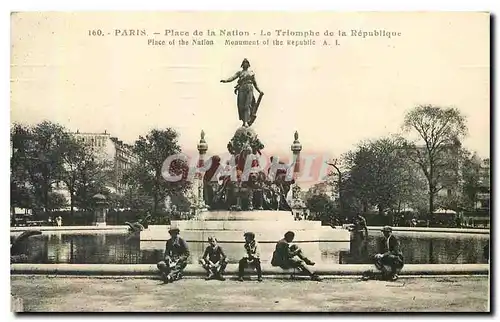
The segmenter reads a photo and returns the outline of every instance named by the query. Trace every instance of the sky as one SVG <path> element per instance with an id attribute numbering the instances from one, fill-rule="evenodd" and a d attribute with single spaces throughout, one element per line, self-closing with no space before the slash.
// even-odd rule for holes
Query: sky
<path id="1" fill-rule="evenodd" d="M 218 82 L 238 71 L 243 57 L 249 60 L 261 89 L 265 92 L 254 127 L 268 153 L 289 154 L 294 132 L 298 131 L 304 153 L 340 156 L 361 141 L 400 132 L 405 113 L 418 104 L 428 104 L 457 107 L 466 117 L 469 133 L 463 144 L 483 157 L 489 157 L 490 117 L 489 14 L 478 13 L 215 13 L 199 12 L 151 13 L 19 13 L 11 15 L 11 121 L 32 124 L 47 120 L 59 123 L 71 131 L 109 133 L 130 144 L 153 128 L 174 127 L 180 134 L 179 142 L 185 150 L 195 150 L 202 128 L 211 154 L 225 152 L 227 143 L 241 123 L 238 118 L 233 85 Z M 148 39 L 171 40 L 153 32 L 163 33 L 169 29 L 184 31 L 219 29 L 249 31 L 251 36 L 231 39 L 258 39 L 252 33 L 260 34 L 261 30 L 274 32 L 279 29 L 320 31 L 316 46 L 281 46 L 237 47 L 224 45 L 224 37 L 211 38 L 217 43 L 212 46 L 148 46 Z M 399 37 L 387 38 L 333 37 L 329 41 L 339 40 L 340 46 L 321 46 L 326 30 L 336 32 L 340 30 L 386 30 L 402 33 Z M 115 36 L 115 30 L 145 30 L 148 36 Z M 89 36 L 89 30 L 103 29 L 105 36 Z"/>

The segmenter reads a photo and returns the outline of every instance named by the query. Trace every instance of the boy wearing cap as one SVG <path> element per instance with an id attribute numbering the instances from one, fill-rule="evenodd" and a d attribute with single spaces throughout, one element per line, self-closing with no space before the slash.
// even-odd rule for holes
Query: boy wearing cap
<path id="1" fill-rule="evenodd" d="M 223 281 L 226 279 L 222 276 L 227 265 L 226 256 L 222 248 L 218 245 L 215 237 L 212 236 L 208 238 L 209 244 L 205 250 L 200 262 L 203 268 L 207 271 L 206 281 L 214 278 Z"/>
<path id="2" fill-rule="evenodd" d="M 162 278 L 165 283 L 172 282 L 181 278 L 182 278 L 182 273 L 187 265 L 187 261 L 189 257 L 189 250 L 186 241 L 182 239 L 179 235 L 180 230 L 176 227 L 172 227 L 169 231 L 171 238 L 167 240 L 166 245 L 164 261 L 160 261 L 157 266 L 161 273 Z"/>
<path id="3" fill-rule="evenodd" d="M 393 281 L 397 280 L 398 276 L 397 274 L 400 272 L 404 265 L 404 258 L 402 253 L 400 249 L 399 242 L 396 237 L 392 233 L 392 228 L 386 225 L 382 230 L 384 237 L 383 249 L 382 253 L 376 254 L 375 257 L 375 264 L 376 268 L 380 270 L 385 278 L 388 278 Z"/>
<path id="4" fill-rule="evenodd" d="M 262 280 L 262 275 L 260 259 L 260 248 L 258 243 L 255 239 L 255 234 L 251 232 L 244 233 L 245 242 L 244 247 L 247 255 L 239 261 L 239 275 L 238 280 L 243 282 L 244 269 L 248 267 L 252 267 L 256 269 L 258 277 L 258 281 L 261 282 Z"/>
<path id="5" fill-rule="evenodd" d="M 309 268 L 308 269 L 307 265 L 315 266 L 315 263 L 309 259 L 303 254 L 301 249 L 295 245 L 291 245 L 295 235 L 293 231 L 288 231 L 284 236 L 276 245 L 271 262 L 271 266 L 278 266 L 284 269 L 296 268 L 303 272 L 307 273 L 310 276 L 311 280 L 319 281 L 322 279 Z"/>

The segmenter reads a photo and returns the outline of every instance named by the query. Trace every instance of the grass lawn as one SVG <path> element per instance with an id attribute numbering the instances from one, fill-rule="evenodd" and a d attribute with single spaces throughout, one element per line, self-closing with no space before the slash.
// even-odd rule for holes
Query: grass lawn
<path id="1" fill-rule="evenodd" d="M 224 282 L 195 279 L 185 279 L 172 284 L 163 284 L 159 280 L 77 277 L 11 276 L 11 294 L 23 299 L 25 312 L 73 312 L 77 311 L 98 312 L 143 312 L 147 311 L 174 312 L 208 312 L 213 311 L 228 312 L 299 311 L 315 312 L 320 311 L 351 312 L 381 311 L 404 312 L 408 311 L 453 312 L 459 311 L 485 312 L 489 310 L 488 298 L 489 282 L 487 277 L 465 277 L 401 278 L 396 282 L 370 281 L 365 282 L 355 279 L 331 279 L 320 282 L 266 279 L 260 283 L 256 281 L 240 282 L 229 280 Z"/>

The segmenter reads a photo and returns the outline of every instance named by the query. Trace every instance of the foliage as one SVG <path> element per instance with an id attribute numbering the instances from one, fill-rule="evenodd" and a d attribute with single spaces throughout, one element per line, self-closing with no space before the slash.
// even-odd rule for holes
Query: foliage
<path id="1" fill-rule="evenodd" d="M 481 168 L 481 159 L 476 155 L 478 154 L 473 154 L 467 150 L 463 150 L 461 155 L 462 193 L 461 195 L 462 197 L 460 204 L 461 207 L 466 210 L 473 211 L 475 208 L 477 199 L 477 195 L 481 190 L 481 189 L 486 183 L 482 183 Z"/>
<path id="2" fill-rule="evenodd" d="M 168 169 L 163 169 L 164 163 L 169 157 L 180 153 L 181 149 L 178 143 L 178 133 L 169 128 L 165 130 L 152 129 L 145 137 L 141 136 L 134 144 L 133 151 L 137 155 L 138 163 L 130 168 L 124 178 L 129 185 L 136 187 L 141 194 L 152 196 L 152 206 L 153 214 L 156 213 L 158 208 L 162 206 L 167 195 L 172 195 L 185 192 L 191 186 L 187 179 L 189 167 L 186 161 L 178 159 L 173 161 Z M 165 180 L 161 173 L 166 170 L 172 175 L 181 175 L 182 179 L 178 181 L 169 181 Z"/>
<path id="3" fill-rule="evenodd" d="M 324 212 L 326 206 L 330 200 L 330 198 L 325 194 L 314 194 L 316 195 L 312 195 L 306 200 L 306 204 L 309 210 L 316 213 Z"/>
<path id="4" fill-rule="evenodd" d="M 152 208 L 153 200 L 151 196 L 147 195 L 136 185 L 128 185 L 123 195 L 119 197 L 118 202 L 119 206 L 118 208 L 130 209 L 132 211 L 144 212 Z"/>
<path id="5" fill-rule="evenodd" d="M 35 203 L 34 196 L 32 192 L 28 187 L 24 186 L 22 182 L 17 181 L 11 177 L 10 190 L 10 197 L 11 207 L 15 207 L 24 208 L 30 209 L 34 207 Z"/>
<path id="6" fill-rule="evenodd" d="M 415 143 L 407 144 L 406 149 L 411 160 L 418 165 L 426 177 L 428 186 L 429 206 L 429 214 L 433 213 L 435 207 L 434 202 L 435 196 L 443 187 L 443 182 L 451 175 L 449 172 L 454 169 L 458 158 L 457 152 L 460 148 L 460 138 L 466 135 L 467 129 L 465 117 L 455 108 L 445 108 L 428 105 L 422 105 L 416 107 L 405 115 L 403 129 L 408 132 L 413 131 L 417 133 L 423 143 L 423 147 L 418 147 Z"/>
<path id="7" fill-rule="evenodd" d="M 456 211 L 474 211 L 476 207 L 477 197 L 478 193 L 484 188 L 484 184 L 482 183 L 481 170 L 481 160 L 474 152 L 474 154 L 469 151 L 462 149 L 459 156 L 460 160 L 461 183 L 460 187 L 461 189 L 450 195 L 444 196 L 437 196 L 435 202 L 437 207 L 445 209 L 450 209 Z"/>
<path id="8" fill-rule="evenodd" d="M 111 172 L 112 164 L 111 162 L 103 159 L 99 159 L 95 150 L 90 144 L 86 144 L 70 136 L 65 143 L 62 156 L 64 163 L 61 179 L 65 184 L 70 195 L 70 203 L 71 213 L 74 213 L 74 205 L 84 210 L 90 210 L 94 207 L 92 198 L 95 194 L 106 192 L 106 187 L 111 180 L 109 173 Z"/>
<path id="9" fill-rule="evenodd" d="M 318 220 L 324 223 L 331 223 L 335 221 L 335 217 L 339 215 L 338 212 L 338 208 L 334 201 L 333 201 L 325 194 L 311 194 L 306 201 L 306 205 L 310 212 L 310 216 L 309 220 Z"/>
<path id="10" fill-rule="evenodd" d="M 171 196 L 171 205 L 175 207 L 177 211 L 184 212 L 189 212 L 191 207 L 191 203 L 185 194 L 175 194 Z"/>
<path id="11" fill-rule="evenodd" d="M 53 185 L 60 181 L 63 165 L 62 158 L 63 148 L 68 137 L 64 128 L 59 125 L 45 121 L 32 128 L 16 124 L 11 131 L 12 148 L 11 167 L 11 182 L 16 193 L 21 190 L 25 192 L 29 191 L 32 197 L 32 207 L 40 207 L 49 212 L 52 207 L 49 196 L 53 189 Z M 25 187 L 27 190 L 19 187 Z"/>
<path id="12" fill-rule="evenodd" d="M 34 195 L 28 184 L 29 174 L 25 165 L 27 164 L 26 160 L 26 156 L 28 148 L 28 139 L 30 135 L 28 128 L 20 124 L 14 124 L 11 129 L 11 137 L 12 147 L 10 163 L 11 174 L 10 177 L 10 193 L 11 207 L 30 208 L 35 204 Z"/>
<path id="13" fill-rule="evenodd" d="M 49 195 L 48 210 L 51 211 L 63 208 L 67 206 L 67 202 L 65 197 L 63 194 L 56 192 L 50 192 Z"/>
<path id="14" fill-rule="evenodd" d="M 97 193 L 107 192 L 105 186 L 108 181 L 111 163 L 104 160 L 98 160 L 94 148 L 75 139 L 60 125 L 45 121 L 32 127 L 16 124 L 12 125 L 11 134 L 12 147 L 11 164 L 11 206 L 43 210 L 47 212 L 54 210 L 56 206 L 65 206 L 66 202 L 62 200 L 63 196 L 54 192 L 55 188 L 61 188 L 61 184 L 67 188 L 70 196 L 70 205 L 72 214 L 75 206 L 88 210 L 92 208 L 92 196 Z"/>
<path id="15" fill-rule="evenodd" d="M 372 206 L 378 207 L 379 213 L 400 209 L 402 204 L 407 204 L 411 202 L 412 196 L 420 192 L 421 183 L 414 174 L 403 149 L 405 143 L 403 139 L 398 137 L 389 137 L 371 141 L 363 142 L 354 150 L 347 153 L 344 158 L 349 170 L 344 181 L 344 195 L 349 204 L 354 205 L 365 212 Z"/>

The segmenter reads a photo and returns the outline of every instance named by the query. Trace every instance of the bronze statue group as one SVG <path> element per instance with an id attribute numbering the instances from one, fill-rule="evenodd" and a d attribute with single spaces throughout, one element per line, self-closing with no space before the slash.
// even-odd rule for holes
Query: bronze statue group
<path id="1" fill-rule="evenodd" d="M 381 279 L 393 281 L 397 280 L 398 275 L 404 264 L 404 259 L 399 247 L 398 239 L 392 234 L 392 227 L 385 226 L 382 230 L 384 237 L 383 250 L 373 256 L 374 263 L 379 273 L 367 272 L 363 273 L 363 279 Z M 309 259 L 297 245 L 292 243 L 295 236 L 294 232 L 289 231 L 285 233 L 284 238 L 278 241 L 272 256 L 271 265 L 285 270 L 292 269 L 297 270 L 301 273 L 307 275 L 312 281 L 321 281 L 321 277 L 311 269 L 316 264 Z M 171 237 L 166 244 L 164 260 L 160 261 L 157 265 L 164 283 L 170 283 L 182 278 L 183 272 L 187 265 L 190 254 L 187 242 L 179 236 L 180 230 L 172 226 L 169 231 Z M 224 281 L 225 269 L 228 263 L 226 254 L 223 249 L 217 242 L 216 237 L 212 236 L 208 238 L 208 245 L 198 263 L 206 270 L 206 280 L 214 279 Z M 244 244 L 245 256 L 240 259 L 238 267 L 238 281 L 244 281 L 245 269 L 250 268 L 256 272 L 258 281 L 262 282 L 262 270 L 259 244 L 253 232 L 245 232 L 244 237 Z"/>
<path id="2" fill-rule="evenodd" d="M 206 172 L 203 177 L 203 194 L 205 205 L 211 210 L 232 210 L 236 211 L 245 210 L 279 210 L 290 211 L 291 209 L 286 200 L 286 197 L 295 181 L 290 175 L 290 165 L 280 162 L 277 157 L 271 157 L 270 160 L 272 166 L 268 168 L 267 173 L 263 171 L 256 172 L 245 170 L 247 155 L 254 152 L 243 151 L 236 155 L 232 166 L 229 161 L 221 172 L 220 157 L 214 156 L 209 159 L 210 168 Z M 259 167 L 258 161 L 254 159 L 251 163 L 251 168 L 255 169 Z"/>

